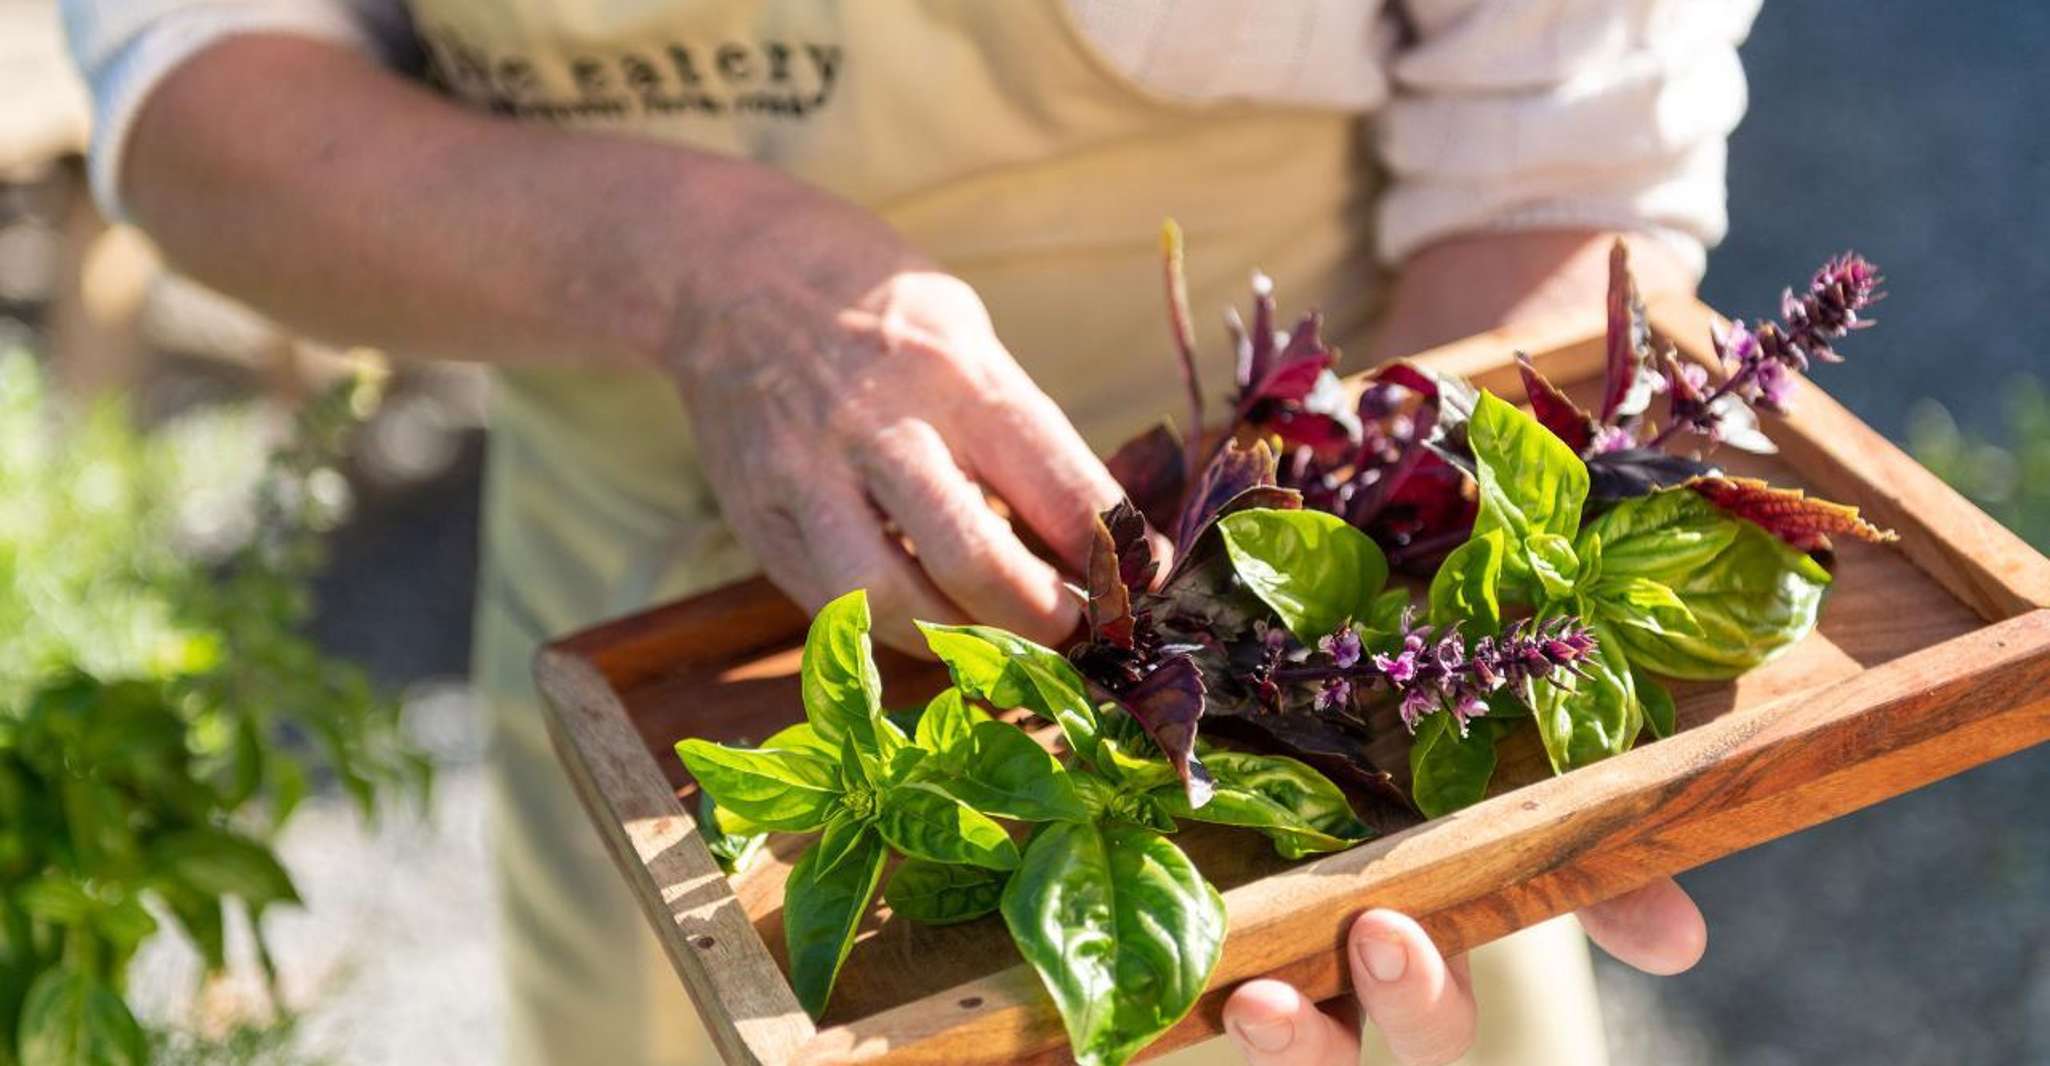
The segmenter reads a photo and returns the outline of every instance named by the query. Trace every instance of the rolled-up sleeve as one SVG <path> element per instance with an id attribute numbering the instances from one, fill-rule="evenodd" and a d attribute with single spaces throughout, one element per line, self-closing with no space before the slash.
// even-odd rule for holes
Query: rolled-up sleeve
<path id="1" fill-rule="evenodd" d="M 1760 0 L 1406 0 L 1412 37 L 1392 59 L 1394 95 L 1377 122 L 1377 144 L 1392 183 L 1381 207 L 1380 251 L 1391 264 L 1436 240 L 1459 234 L 1525 229 L 1590 228 L 1644 231 L 1665 238 L 1698 270 L 1727 227 L 1725 183 L 1726 141 L 1746 107 L 1746 82 L 1736 51 L 1757 12 Z"/>
<path id="2" fill-rule="evenodd" d="M 122 154 L 132 125 L 152 91 L 184 60 L 226 37 L 243 33 L 287 33 L 342 43 L 385 59 L 401 55 L 411 46 L 408 21 L 400 0 L 61 0 L 70 51 L 91 92 L 93 104 L 88 170 L 94 196 L 109 218 L 123 218 L 119 195 Z"/>

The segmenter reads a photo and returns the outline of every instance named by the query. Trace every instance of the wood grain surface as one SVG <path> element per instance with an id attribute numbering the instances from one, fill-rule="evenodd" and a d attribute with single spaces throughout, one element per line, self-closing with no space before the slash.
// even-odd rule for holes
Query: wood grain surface
<path id="1" fill-rule="evenodd" d="M 1447 953 L 1468 949 L 1533 923 L 1893 796 L 2050 737 L 2050 564 L 1811 386 L 1793 416 L 1766 421 L 1781 455 L 1716 458 L 1732 470 L 1855 504 L 1903 536 L 1899 545 L 1842 544 L 1817 633 L 1733 684 L 1676 684 L 1680 733 L 1564 777 L 1552 777 L 1533 737 L 1509 742 L 1489 801 L 1305 865 L 1280 862 L 1258 835 L 1192 825 L 1177 838 L 1225 893 L 1233 928 L 1224 959 L 1200 1008 L 1155 1048 L 1155 1053 L 1215 1034 L 1223 996 L 1239 981 L 1268 973 L 1290 979 L 1318 998 L 1343 993 L 1342 928 L 1366 906 L 1393 906 L 1417 916 Z M 759 579 L 571 636 L 544 652 L 536 671 L 554 708 L 557 745 L 607 841 L 730 1061 L 965 1063 L 1063 1061 L 1065 1044 L 1058 1020 L 997 919 L 936 928 L 874 915 L 862 931 L 819 1026 L 802 1016 L 782 976 L 781 885 L 803 839 L 772 839 L 772 858 L 730 881 L 720 876 L 675 791 L 688 785 L 671 746 L 683 736 L 754 740 L 801 716 L 795 673 L 804 615 Z M 1554 379 L 1586 388 L 1600 369 L 1600 319 L 1569 317 L 1519 335 L 1485 334 L 1422 358 L 1512 398 L 1521 394 L 1508 354 L 1528 350 Z M 1705 358 L 1711 311 L 1690 301 L 1655 305 L 1653 322 L 1691 357 Z M 889 706 L 918 703 L 947 683 L 937 666 L 892 655 L 883 664 Z M 1392 725 L 1371 755 L 1392 772 L 1406 769 L 1406 740 Z"/>

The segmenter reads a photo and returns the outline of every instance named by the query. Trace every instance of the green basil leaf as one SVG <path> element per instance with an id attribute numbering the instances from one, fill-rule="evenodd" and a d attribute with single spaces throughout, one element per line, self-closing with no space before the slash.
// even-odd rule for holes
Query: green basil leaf
<path id="1" fill-rule="evenodd" d="M 1268 837 L 1283 858 L 1298 859 L 1313 854 L 1342 850 L 1373 836 L 1372 830 L 1360 822 L 1343 792 L 1325 776 L 1306 764 L 1292 758 L 1231 751 L 1213 751 L 1205 756 L 1218 789 L 1211 803 L 1193 810 L 1176 790 L 1164 789 L 1151 794 L 1166 812 L 1177 818 L 1257 829 Z"/>
<path id="2" fill-rule="evenodd" d="M 87 973 L 67 968 L 54 968 L 44 971 L 29 988 L 22 1003 L 17 1038 L 20 1066 L 146 1066 L 149 1051 L 143 1032 L 119 995 Z"/>
<path id="3" fill-rule="evenodd" d="M 755 747 L 769 749 L 799 750 L 818 754 L 830 760 L 838 757 L 838 746 L 819 735 L 810 722 L 806 721 L 793 724 L 772 734 Z"/>
<path id="4" fill-rule="evenodd" d="M 1599 581 L 1589 592 L 1588 597 L 1593 613 L 1597 618 L 1663 635 L 1702 636 L 1702 628 L 1690 609 L 1670 587 L 1650 578 L 1610 576 Z"/>
<path id="5" fill-rule="evenodd" d="M 1385 557 L 1373 540 L 1338 516 L 1322 511 L 1254 509 L 1232 513 L 1219 520 L 1218 527 L 1235 570 L 1241 580 L 1273 610 L 1298 640 L 1311 645 L 1349 621 L 1367 619 L 1389 572 Z"/>
<path id="6" fill-rule="evenodd" d="M 977 723 L 991 720 L 987 713 L 967 702 L 958 688 L 949 688 L 930 701 L 918 721 L 913 742 L 919 747 L 936 754 L 945 754 L 958 745 L 966 742 L 970 731 Z"/>
<path id="7" fill-rule="evenodd" d="M 891 846 L 909 857 L 944 863 L 963 863 L 1003 870 L 1015 869 L 1019 860 L 1018 848 L 1000 824 L 928 782 L 911 782 L 891 788 L 883 798 L 874 824 Z"/>
<path id="8" fill-rule="evenodd" d="M 1369 607 L 1367 616 L 1362 621 L 1369 636 L 1398 634 L 1403 629 L 1403 622 L 1411 606 L 1411 592 L 1404 587 L 1388 588 L 1374 598 Z"/>
<path id="9" fill-rule="evenodd" d="M 731 874 L 747 869 L 761 853 L 767 836 L 758 829 L 744 825 L 744 820 L 735 819 L 736 826 L 732 830 L 722 823 L 721 811 L 709 791 L 700 789 L 697 825 L 706 845 L 725 872 Z"/>
<path id="10" fill-rule="evenodd" d="M 1580 579 L 1580 561 L 1567 537 L 1549 533 L 1533 533 L 1524 542 L 1525 560 L 1544 595 L 1549 599 L 1562 599 L 1572 594 Z"/>
<path id="11" fill-rule="evenodd" d="M 1409 755 L 1413 799 L 1422 813 L 1433 818 L 1470 806 L 1484 798 L 1497 764 L 1496 743 L 1500 724 L 1485 717 L 1471 721 L 1468 736 L 1461 738 L 1455 718 L 1443 713 L 1425 716 L 1418 724 Z"/>
<path id="12" fill-rule="evenodd" d="M 827 821 L 814 849 L 817 853 L 816 877 L 825 877 L 856 852 L 868 830 L 869 822 L 843 807 L 834 813 Z"/>
<path id="13" fill-rule="evenodd" d="M 881 705 L 881 679 L 873 660 L 870 612 L 865 590 L 854 590 L 826 604 L 813 619 L 806 638 L 800 669 L 801 691 L 807 718 L 819 737 L 834 745 L 849 735 L 864 748 L 886 759 L 906 742 L 901 730 L 886 720 Z"/>
<path id="14" fill-rule="evenodd" d="M 1129 792 L 1145 792 L 1165 783 L 1179 780 L 1174 768 L 1140 732 L 1137 736 L 1117 738 L 1107 736 L 1102 739 L 1094 763 L 1105 778 L 1120 789 Z"/>
<path id="15" fill-rule="evenodd" d="M 949 667 L 954 683 L 964 694 L 1003 709 L 1022 708 L 1059 725 L 1072 751 L 1093 758 L 1100 726 L 1084 680 L 1061 654 L 1005 631 L 986 626 L 946 626 L 918 622 L 933 654 Z"/>
<path id="16" fill-rule="evenodd" d="M 176 832 L 151 844 L 151 863 L 179 882 L 208 895 L 235 895 L 256 909 L 273 902 L 297 902 L 299 898 L 290 877 L 267 846 L 252 839 L 231 833 L 207 828 Z"/>
<path id="17" fill-rule="evenodd" d="M 1158 833 L 1133 826 L 1054 822 L 1038 830 L 1004 892 L 1001 911 L 1019 949 L 1038 974 L 1061 1013 L 1076 1061 L 1083 1066 L 1121 1066 L 1185 1015 L 1202 992 L 1222 952 L 1226 930 L 1224 902 L 1180 849 Z"/>
<path id="18" fill-rule="evenodd" d="M 943 864 L 914 859 L 901 863 L 884 888 L 884 899 L 895 914 L 925 924 L 944 925 L 972 920 L 993 913 L 998 909 L 1009 873 L 981 867 Z"/>
<path id="19" fill-rule="evenodd" d="M 1623 500 L 1590 522 L 1580 535 L 1578 544 L 1584 556 L 1591 540 L 1600 540 L 1603 577 L 1647 577 L 1671 585 L 1677 577 L 1699 570 L 1724 551 L 1736 537 L 1741 526 L 1691 489 L 1673 488 Z"/>
<path id="20" fill-rule="evenodd" d="M 823 825 L 843 791 L 835 764 L 815 754 L 802 751 L 730 748 L 699 739 L 687 739 L 676 744 L 677 753 L 699 786 L 712 795 L 718 806 L 755 827 L 795 832 L 809 831 Z"/>
<path id="21" fill-rule="evenodd" d="M 907 746 L 897 751 L 884 771 L 884 779 L 887 784 L 895 784 L 911 780 L 926 773 L 930 767 L 928 760 L 938 759 L 925 749 L 915 746 Z"/>
<path id="22" fill-rule="evenodd" d="M 1635 692 L 1630 669 L 1616 637 L 1619 629 L 1599 622 L 1593 627 L 1598 641 L 1595 653 L 1579 663 L 1586 677 L 1572 678 L 1572 689 L 1548 681 L 1536 682 L 1533 711 L 1541 740 L 1555 773 L 1563 773 L 1629 749 L 1642 726 L 1643 710 Z"/>
<path id="23" fill-rule="evenodd" d="M 1677 727 L 1675 701 L 1669 690 L 1650 676 L 1633 667 L 1632 672 L 1633 684 L 1643 708 L 1645 721 L 1652 731 L 1654 737 L 1662 739 L 1673 735 Z"/>
<path id="24" fill-rule="evenodd" d="M 1092 815 L 1076 792 L 1071 776 L 1063 770 L 1053 756 L 1021 729 L 1004 721 L 986 720 L 974 725 L 965 741 L 957 749 L 959 759 L 957 772 L 937 782 L 945 791 L 979 811 L 995 817 L 1021 821 L 1086 820 Z"/>
<path id="25" fill-rule="evenodd" d="M 1691 614 L 1700 632 L 1661 633 L 1637 626 L 1616 627 L 1614 636 L 1630 663 L 1650 673 L 1687 680 L 1721 680 L 1733 678 L 1781 654 L 1812 631 L 1831 576 L 1812 559 L 1747 521 L 1728 519 L 1738 527 L 1728 544 L 1707 563 L 1688 573 L 1664 579 Z"/>
<path id="26" fill-rule="evenodd" d="M 1498 529 L 1506 533 L 1506 546 L 1523 546 L 1532 534 L 1547 533 L 1571 539 L 1578 533 L 1589 484 L 1587 467 L 1567 444 L 1527 413 L 1483 390 L 1468 424 L 1468 436 L 1475 458 L 1479 505 L 1472 536 L 1479 537 Z M 1520 591 L 1535 592 L 1537 580 L 1522 550 L 1505 553 L 1502 578 Z"/>
<path id="27" fill-rule="evenodd" d="M 1498 529 L 1477 534 L 1447 556 L 1434 576 L 1429 591 L 1429 620 L 1435 626 L 1448 626 L 1459 622 L 1465 631 L 1475 635 L 1493 635 L 1501 629 L 1498 590 L 1506 548 L 1505 533 Z"/>
<path id="28" fill-rule="evenodd" d="M 875 787 L 878 782 L 879 768 L 859 750 L 854 739 L 850 736 L 842 739 L 837 759 L 840 783 L 843 791 Z"/>
<path id="29" fill-rule="evenodd" d="M 865 827 L 849 852 L 830 870 L 821 867 L 821 848 L 816 844 L 805 852 L 791 872 L 785 886 L 784 923 L 792 986 L 802 1007 L 815 1019 L 824 1013 L 833 986 L 880 881 L 888 851 L 876 833 Z"/>

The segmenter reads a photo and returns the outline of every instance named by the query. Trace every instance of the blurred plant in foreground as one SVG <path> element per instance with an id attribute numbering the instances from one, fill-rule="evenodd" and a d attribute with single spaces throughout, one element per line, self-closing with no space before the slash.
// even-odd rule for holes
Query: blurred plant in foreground
<path id="1" fill-rule="evenodd" d="M 1914 457 L 1975 502 L 1990 515 L 2041 549 L 2050 549 L 2050 391 L 2035 377 L 2022 377 L 2005 388 L 2005 417 L 1997 440 L 1961 428 L 1947 409 L 1933 399 L 1918 400 L 1909 417 L 1908 446 Z"/>
<path id="2" fill-rule="evenodd" d="M 276 977 L 258 919 L 266 907 L 299 899 L 270 845 L 317 773 L 330 774 L 368 815 L 390 789 L 424 790 L 428 763 L 402 736 L 396 703 L 380 697 L 359 669 L 324 656 L 300 631 L 309 613 L 308 581 L 322 563 L 322 538 L 346 508 L 346 483 L 333 467 L 349 433 L 376 404 L 380 379 L 362 375 L 307 405 L 268 460 L 249 441 L 256 422 L 228 426 L 215 414 L 142 435 L 116 404 L 74 413 L 49 396 L 31 357 L 0 352 L 0 678 L 0 1066 L 141 1065 L 149 1045 L 124 999 L 125 968 L 166 915 L 191 939 L 211 974 L 225 967 L 224 921 L 234 899 L 248 909 L 262 966 Z"/>

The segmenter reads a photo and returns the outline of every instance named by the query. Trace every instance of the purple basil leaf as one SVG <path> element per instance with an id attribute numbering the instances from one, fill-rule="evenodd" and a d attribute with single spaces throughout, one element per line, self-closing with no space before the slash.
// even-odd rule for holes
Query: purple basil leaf
<path id="1" fill-rule="evenodd" d="M 1645 411 L 1660 381 L 1653 359 L 1650 331 L 1645 309 L 1629 271 L 1627 245 L 1619 237 L 1610 252 L 1607 298 L 1606 375 L 1598 420 L 1601 425 L 1615 425 L 1622 419 L 1635 417 Z"/>
<path id="2" fill-rule="evenodd" d="M 1106 461 L 1106 467 L 1130 500 L 1154 527 L 1164 529 L 1174 527 L 1179 505 L 1188 485 L 1181 443 L 1165 424 L 1158 425 L 1124 443 Z"/>
<path id="3" fill-rule="evenodd" d="M 1242 448 L 1234 441 L 1227 441 L 1200 476 L 1194 492 L 1186 499 L 1175 527 L 1175 542 L 1178 554 L 1186 552 L 1205 526 L 1214 519 L 1225 504 L 1250 488 L 1276 485 L 1276 458 L 1264 441 L 1256 441 L 1251 448 Z"/>
<path id="4" fill-rule="evenodd" d="M 1095 518 L 1087 571 L 1087 611 L 1091 639 L 1129 651 L 1134 645 L 1136 623 L 1131 608 L 1131 591 L 1121 575 L 1121 562 L 1112 531 L 1105 519 L 1118 514 L 1117 507 Z M 1118 506 L 1136 516 L 1137 511 L 1122 500 Z"/>
<path id="5" fill-rule="evenodd" d="M 1587 453 L 1596 436 L 1596 425 L 1593 419 L 1554 384 L 1540 374 L 1525 354 L 1518 351 L 1516 361 L 1533 413 L 1537 420 L 1578 454 Z"/>
<path id="6" fill-rule="evenodd" d="M 1122 500 L 1101 516 L 1100 521 L 1107 531 L 1116 556 L 1118 578 L 1134 596 L 1149 591 L 1157 571 L 1152 546 L 1146 535 L 1149 531 L 1147 520 L 1129 500 Z"/>
<path id="7" fill-rule="evenodd" d="M 1633 448 L 1594 455 L 1587 460 L 1590 480 L 1589 500 L 1595 502 L 1613 502 L 1632 497 L 1646 495 L 1661 488 L 1682 484 L 1699 477 L 1716 475 L 1719 471 L 1714 466 L 1697 460 L 1650 449 Z"/>
<path id="8" fill-rule="evenodd" d="M 1209 801 L 1214 786 L 1209 774 L 1194 754 L 1194 746 L 1205 703 L 1205 690 L 1200 671 L 1187 655 L 1167 659 L 1118 700 L 1174 766 L 1183 783 L 1190 806 L 1199 808 Z"/>

